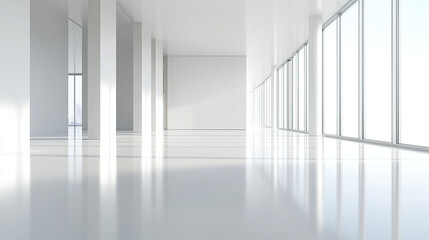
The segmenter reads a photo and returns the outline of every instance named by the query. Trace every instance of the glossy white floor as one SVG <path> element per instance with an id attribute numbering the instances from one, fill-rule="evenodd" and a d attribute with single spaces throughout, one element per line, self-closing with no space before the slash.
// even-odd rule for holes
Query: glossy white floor
<path id="1" fill-rule="evenodd" d="M 266 131 L 247 136 L 245 131 L 166 131 L 153 137 L 153 141 L 147 141 L 139 135 L 130 133 L 119 133 L 116 141 L 109 143 L 83 140 L 32 140 L 30 154 L 0 155 L 0 239 L 92 239 L 147 239 L 151 240 L 178 239 L 194 240 L 249 239 L 427 239 L 429 229 L 426 224 L 429 214 L 429 154 L 324 138 L 308 137 L 302 134 L 283 132 L 276 134 Z"/>

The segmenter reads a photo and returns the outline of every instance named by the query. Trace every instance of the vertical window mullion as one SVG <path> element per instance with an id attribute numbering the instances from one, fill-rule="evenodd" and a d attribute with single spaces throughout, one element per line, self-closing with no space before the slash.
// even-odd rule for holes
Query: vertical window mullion
<path id="1" fill-rule="evenodd" d="M 365 101 L 363 88 L 364 90 L 364 27 L 365 23 L 364 18 L 364 0 L 360 0 L 358 1 L 359 7 L 359 34 L 358 32 L 359 38 L 359 80 L 358 78 L 359 84 L 359 89 L 358 87 L 359 95 L 359 117 L 358 121 L 359 129 L 358 138 L 360 139 L 364 139 L 365 137 L 365 130 L 364 101 Z"/>
<path id="2" fill-rule="evenodd" d="M 399 132 L 400 134 L 399 127 L 399 96 L 400 98 L 399 91 L 399 16 L 399 0 L 392 0 L 392 60 L 392 140 L 391 140 L 393 144 L 399 144 L 399 138 L 400 140 Z"/>

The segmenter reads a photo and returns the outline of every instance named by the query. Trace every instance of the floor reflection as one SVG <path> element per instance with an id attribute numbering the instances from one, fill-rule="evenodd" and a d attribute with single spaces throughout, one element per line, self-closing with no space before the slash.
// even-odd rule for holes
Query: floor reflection
<path id="1" fill-rule="evenodd" d="M 425 224 L 429 211 L 429 153 L 411 151 L 321 137 L 310 137 L 303 134 L 265 129 L 258 129 L 251 133 L 243 131 L 160 131 L 148 136 L 125 132 L 119 133 L 115 139 L 96 141 L 73 137 L 66 140 L 32 140 L 30 153 L 26 155 L 0 155 L 0 239 L 213 239 L 425 239 L 429 232 Z"/>

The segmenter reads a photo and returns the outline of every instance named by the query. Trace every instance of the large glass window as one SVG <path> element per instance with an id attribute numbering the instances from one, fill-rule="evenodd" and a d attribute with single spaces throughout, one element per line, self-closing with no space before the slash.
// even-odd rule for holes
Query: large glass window
<path id="1" fill-rule="evenodd" d="M 287 66 L 287 88 L 288 98 L 288 102 L 287 107 L 288 105 L 288 112 L 287 110 L 288 116 L 287 115 L 288 120 L 288 129 L 293 129 L 293 89 L 293 65 L 292 61 L 288 61 Z"/>
<path id="2" fill-rule="evenodd" d="M 299 130 L 304 131 L 306 130 L 306 120 L 305 122 L 306 114 L 305 115 L 306 107 L 306 71 L 305 73 L 306 67 L 306 63 L 305 65 L 306 60 L 305 49 L 303 48 L 299 51 L 298 58 L 299 63 L 298 66 L 299 70 L 298 74 L 299 82 L 298 86 L 299 88 L 298 92 L 299 106 Z"/>
<path id="3" fill-rule="evenodd" d="M 298 130 L 299 122 L 299 81 L 298 77 L 299 73 L 298 55 L 295 55 L 293 58 L 293 118 L 294 116 L 293 123 L 293 128 L 294 130 Z"/>
<path id="4" fill-rule="evenodd" d="M 391 50 L 391 0 L 365 0 L 364 19 L 365 19 L 364 30 L 364 121 L 364 126 L 365 132 L 364 137 L 367 139 L 383 141 L 391 141 L 391 80 L 391 65 L 392 61 Z"/>
<path id="5" fill-rule="evenodd" d="M 307 131 L 307 96 L 308 98 L 307 89 L 307 73 L 308 69 L 307 64 L 307 45 L 304 45 L 298 52 L 277 70 L 278 85 L 276 90 L 278 94 L 278 114 L 279 128 L 292 130 Z M 264 105 L 268 110 L 266 118 L 267 123 L 266 126 L 272 127 L 272 117 L 273 97 L 271 93 L 273 89 L 273 80 L 269 77 L 263 84 L 265 91 L 265 95 L 268 96 L 265 100 L 266 104 Z"/>
<path id="6" fill-rule="evenodd" d="M 323 133 L 328 134 L 337 135 L 337 20 L 334 20 L 331 24 L 326 27 L 323 32 Z"/>
<path id="7" fill-rule="evenodd" d="M 279 128 L 284 128 L 284 113 L 283 113 L 285 108 L 284 107 L 284 77 L 283 66 L 279 68 L 278 73 L 278 112 Z"/>
<path id="8" fill-rule="evenodd" d="M 356 3 L 341 15 L 341 128 L 342 126 L 341 134 L 342 136 L 353 137 L 357 138 L 359 129 L 359 60 L 359 40 L 358 18 L 359 20 L 358 4 Z"/>
<path id="9" fill-rule="evenodd" d="M 272 87 L 271 78 L 270 78 L 266 81 L 267 87 L 267 118 L 268 122 L 267 123 L 267 127 L 271 127 L 272 125 Z"/>
<path id="10" fill-rule="evenodd" d="M 399 122 L 400 130 L 400 142 L 406 144 L 424 146 L 429 147 L 429 111 L 426 106 L 429 101 L 429 85 L 427 69 L 429 65 L 429 29 L 426 23 L 429 21 L 429 1 L 417 0 L 402 0 L 400 7 L 400 52 L 400 70 L 399 99 L 400 118 Z"/>
<path id="11" fill-rule="evenodd" d="M 270 77 L 269 79 L 265 80 L 259 87 L 262 93 L 261 100 L 262 98 L 261 108 L 262 108 L 261 112 L 262 116 L 262 124 L 260 125 L 267 127 L 272 127 L 272 108 L 273 104 L 272 93 L 272 81 Z"/>

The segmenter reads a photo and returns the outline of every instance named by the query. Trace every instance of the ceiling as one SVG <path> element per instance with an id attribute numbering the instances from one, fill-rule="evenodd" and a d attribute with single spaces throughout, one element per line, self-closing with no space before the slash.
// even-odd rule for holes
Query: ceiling
<path id="1" fill-rule="evenodd" d="M 165 50 L 168 55 L 245 55 L 246 51 L 245 26 L 245 4 L 246 0 L 118 0 L 119 5 L 136 21 L 141 21 L 152 29 L 153 36 L 164 41 Z"/>

